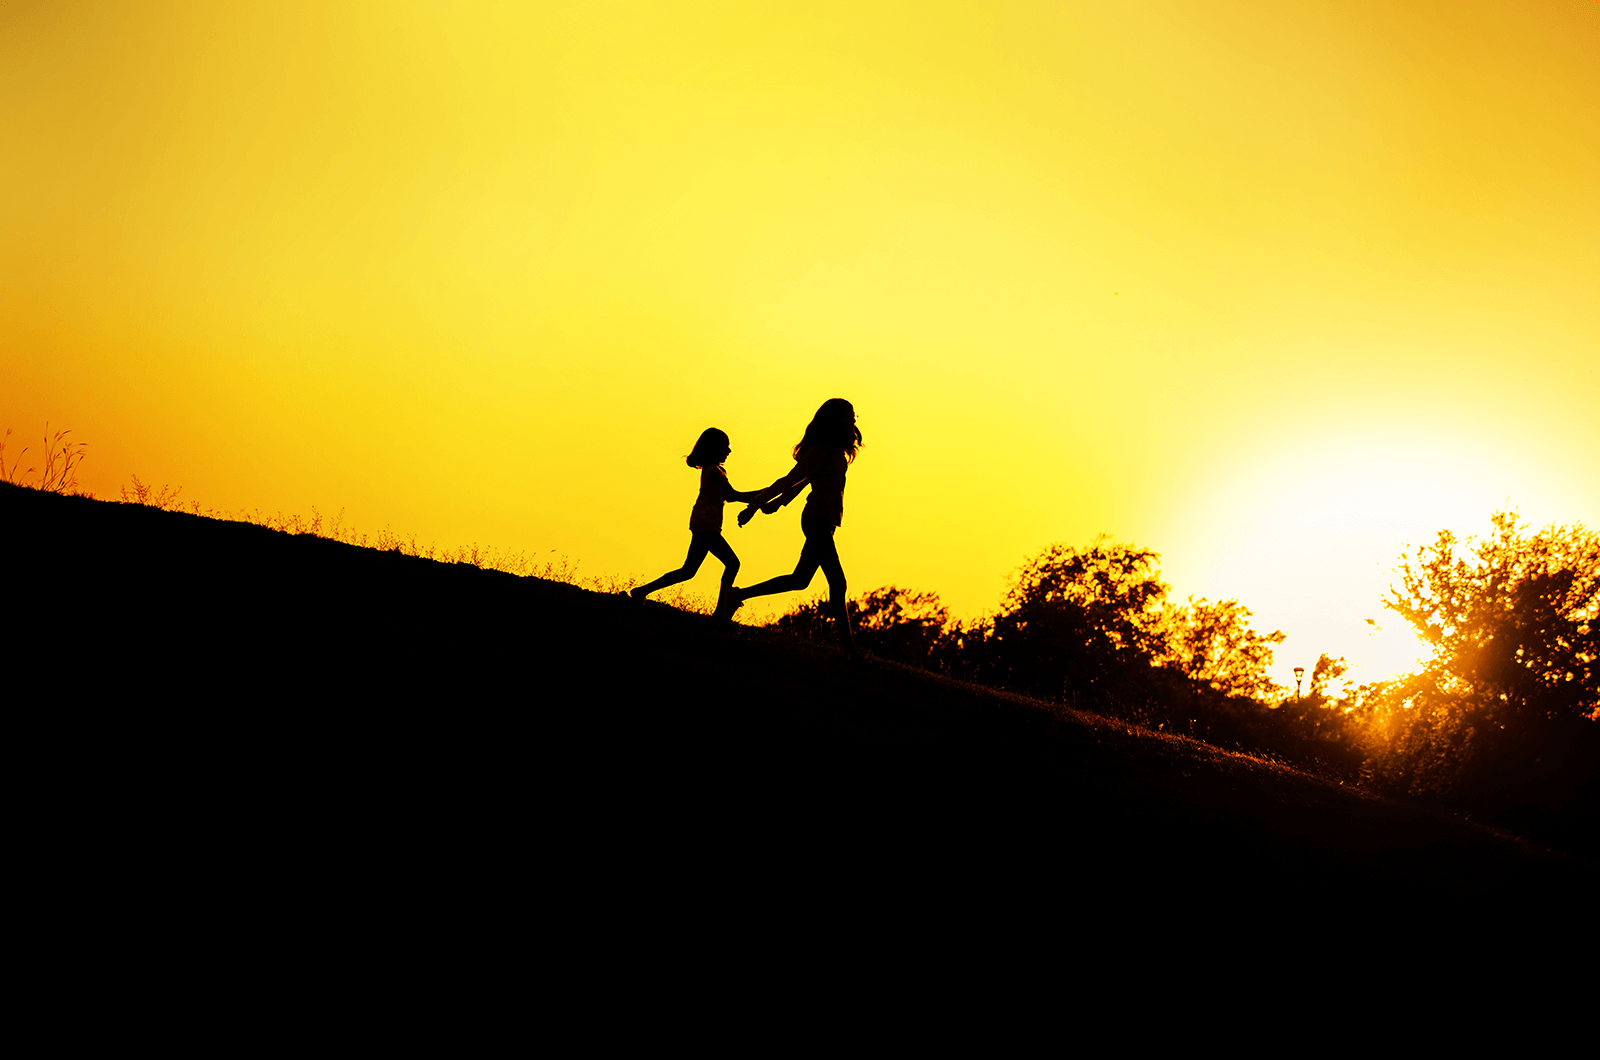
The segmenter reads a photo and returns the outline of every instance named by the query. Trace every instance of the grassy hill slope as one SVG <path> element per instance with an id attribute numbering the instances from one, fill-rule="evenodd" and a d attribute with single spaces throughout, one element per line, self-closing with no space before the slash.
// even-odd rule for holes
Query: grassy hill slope
<path id="1" fill-rule="evenodd" d="M 11 559 L 9 700 L 34 720 L 37 821 L 67 821 L 76 841 L 123 867 L 200 857 L 303 887 L 306 870 L 454 875 L 504 887 L 559 880 L 576 892 L 638 887 L 659 899 L 673 879 L 709 895 L 803 880 L 826 894 L 875 883 L 884 902 L 910 886 L 957 892 L 969 881 L 1036 900 L 1111 896 L 1169 909 L 1223 895 L 1441 893 L 1469 897 L 1593 894 L 1590 866 L 1451 817 L 1372 797 L 1261 760 L 886 663 L 852 673 L 831 650 L 622 597 L 156 509 L 0 487 L 0 515 Z"/>

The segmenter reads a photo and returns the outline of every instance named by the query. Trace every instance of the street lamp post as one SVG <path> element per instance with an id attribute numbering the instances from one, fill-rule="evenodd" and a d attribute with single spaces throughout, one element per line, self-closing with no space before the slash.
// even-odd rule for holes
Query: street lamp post
<path id="1" fill-rule="evenodd" d="M 1301 697 L 1301 684 L 1305 669 L 1303 666 L 1296 666 L 1293 670 L 1296 680 L 1296 698 L 1298 701 Z"/>

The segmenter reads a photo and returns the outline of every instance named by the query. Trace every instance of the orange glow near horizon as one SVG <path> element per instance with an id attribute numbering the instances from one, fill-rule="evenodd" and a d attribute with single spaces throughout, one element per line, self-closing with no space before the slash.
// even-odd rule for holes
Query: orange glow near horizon
<path id="1" fill-rule="evenodd" d="M 1277 653 L 1279 681 L 1326 649 L 1384 674 L 1413 649 L 1366 635 L 1399 549 L 1442 528 L 1484 530 L 1494 507 L 1517 506 L 1529 521 L 1600 524 L 1600 297 L 1600 21 L 1581 3 L 855 4 L 309 4 L 9 3 L 0 12 L 0 424 L 31 440 L 47 420 L 91 445 L 81 479 L 103 497 L 136 474 L 218 508 L 344 511 L 353 525 L 572 556 L 586 572 L 652 578 L 681 561 L 697 480 L 681 459 L 706 426 L 728 431 L 737 489 L 770 483 L 821 400 L 853 401 L 867 444 L 851 471 L 839 546 L 854 592 L 889 583 L 936 591 L 963 617 L 994 608 L 1009 573 L 1051 541 L 1086 543 L 1102 532 L 1158 550 L 1176 596 L 1235 597 L 1289 638 Z M 796 507 L 728 534 L 750 582 L 792 567 L 800 542 Z M 691 588 L 713 592 L 718 564 L 710 560 Z"/>

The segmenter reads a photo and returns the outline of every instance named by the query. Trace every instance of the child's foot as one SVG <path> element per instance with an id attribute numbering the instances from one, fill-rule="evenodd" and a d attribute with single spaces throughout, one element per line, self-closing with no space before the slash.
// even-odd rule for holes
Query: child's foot
<path id="1" fill-rule="evenodd" d="M 739 590 L 730 588 L 719 600 L 713 617 L 718 621 L 731 622 L 733 615 L 745 602 L 743 595 Z"/>

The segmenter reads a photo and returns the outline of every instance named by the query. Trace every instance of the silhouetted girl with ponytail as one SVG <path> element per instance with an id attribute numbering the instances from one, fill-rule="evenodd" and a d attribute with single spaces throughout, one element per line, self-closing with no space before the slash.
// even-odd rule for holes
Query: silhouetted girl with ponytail
<path id="1" fill-rule="evenodd" d="M 731 452 L 729 437 L 720 429 L 708 428 L 701 435 L 686 460 L 687 466 L 701 471 L 701 488 L 690 518 L 691 543 L 683 566 L 633 590 L 628 594 L 638 602 L 657 590 L 694 578 L 709 551 L 725 564 L 717 607 L 718 614 L 731 613 L 733 605 L 728 604 L 731 587 L 741 563 L 722 534 L 723 504 L 728 501 L 753 499 L 757 494 L 736 491 L 731 486 L 722 465 Z"/>

